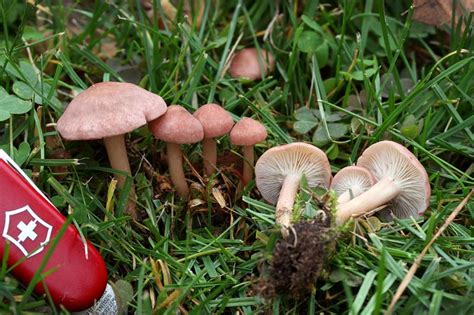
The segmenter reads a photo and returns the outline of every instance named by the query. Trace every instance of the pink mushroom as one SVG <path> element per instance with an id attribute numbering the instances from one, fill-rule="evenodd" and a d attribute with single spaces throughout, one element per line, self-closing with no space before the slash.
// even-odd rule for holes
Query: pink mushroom
<path id="1" fill-rule="evenodd" d="M 243 78 L 252 81 L 256 81 L 262 79 L 262 74 L 265 76 L 272 72 L 274 70 L 275 62 L 273 56 L 264 49 L 260 49 L 260 53 L 259 54 L 256 48 L 246 48 L 239 51 L 234 55 L 232 60 L 228 71 L 232 77 L 237 78 Z"/>
<path id="2" fill-rule="evenodd" d="M 140 87 L 130 83 L 108 82 L 101 82 L 93 85 L 81 93 L 69 104 L 57 123 L 57 129 L 63 138 L 70 140 L 90 140 L 103 139 L 112 168 L 119 170 L 131 175 L 130 167 L 126 149 L 124 135 L 144 125 L 148 122 L 159 117 L 165 113 L 167 106 L 163 99 L 159 96 L 145 90 Z M 135 191 L 132 185 L 126 212 L 136 217 Z M 119 187 L 123 187 L 126 177 L 121 175 L 116 175 Z"/>
<path id="3" fill-rule="evenodd" d="M 204 131 L 203 148 L 204 168 L 206 176 L 211 176 L 214 172 L 216 168 L 217 158 L 217 147 L 215 138 L 222 136 L 230 132 L 234 124 L 233 120 L 229 113 L 219 105 L 210 103 L 202 106 L 194 112 L 193 116 L 200 122 Z"/>
<path id="4" fill-rule="evenodd" d="M 236 124 L 231 131 L 230 135 L 231 143 L 235 145 L 243 146 L 244 157 L 243 174 L 243 182 L 245 186 L 251 181 L 253 177 L 254 157 L 254 145 L 265 140 L 268 135 L 266 130 L 264 126 L 259 122 L 251 118 L 244 117 Z"/>
<path id="5" fill-rule="evenodd" d="M 375 179 L 369 170 L 362 167 L 356 166 L 347 166 L 349 167 L 342 168 L 334 177 L 331 183 L 331 189 L 333 189 L 338 197 L 338 204 L 344 203 L 361 194 L 370 188 L 375 184 Z"/>
<path id="6" fill-rule="evenodd" d="M 356 165 L 368 169 L 373 175 L 378 182 L 371 188 L 365 192 L 351 200 L 339 206 L 337 212 L 337 222 L 342 223 L 354 216 L 364 214 L 383 205 L 387 205 L 382 214 L 388 215 L 391 212 L 396 216 L 400 218 L 406 218 L 410 216 L 416 216 L 424 212 L 429 205 L 429 200 L 431 193 L 428 176 L 425 169 L 417 159 L 411 152 L 401 145 L 392 141 L 381 141 L 373 145 L 366 149 L 358 160 Z"/>
<path id="7" fill-rule="evenodd" d="M 178 105 L 171 105 L 163 116 L 149 123 L 149 129 L 157 139 L 164 140 L 167 144 L 168 163 L 171 179 L 174 184 L 179 195 L 183 198 L 187 198 L 189 194 L 189 188 L 184 173 L 182 162 L 182 157 L 181 144 L 189 144 L 198 142 L 202 140 L 204 135 L 203 129 L 199 121 L 192 116 L 186 109 Z"/>
<path id="8" fill-rule="evenodd" d="M 256 183 L 257 187 L 263 198 L 272 204 L 276 204 L 276 223 L 282 225 L 282 234 L 287 235 L 287 230 L 291 223 L 291 216 L 296 195 L 298 191 L 301 178 L 305 176 L 309 187 L 316 187 L 329 188 L 331 180 L 331 169 L 326 154 L 318 148 L 312 145 L 304 143 L 292 143 L 271 148 L 264 153 L 258 160 L 255 167 Z"/>

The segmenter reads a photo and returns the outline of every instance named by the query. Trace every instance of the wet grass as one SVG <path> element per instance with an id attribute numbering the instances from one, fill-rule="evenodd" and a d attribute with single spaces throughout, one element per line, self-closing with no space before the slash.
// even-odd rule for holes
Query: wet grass
<path id="1" fill-rule="evenodd" d="M 196 16 L 190 25 L 179 12 L 175 21 L 159 22 L 166 15 L 161 7 L 146 13 L 138 0 L 105 2 L 43 1 L 34 5 L 4 0 L 0 2 L 0 82 L 6 93 L 24 98 L 30 109 L 0 120 L 0 147 L 13 156 L 62 211 L 100 251 L 106 261 L 111 283 L 123 280 L 132 285 L 133 294 L 121 289 L 129 311 L 139 314 L 158 313 L 298 313 L 375 314 L 384 313 L 411 265 L 449 215 L 473 187 L 473 54 L 472 27 L 439 30 L 412 21 L 408 1 L 388 3 L 379 0 L 320 3 L 316 1 L 205 1 L 200 28 Z M 226 159 L 221 172 L 211 179 L 201 178 L 200 145 L 186 146 L 187 176 L 193 183 L 193 200 L 183 203 L 171 190 L 163 154 L 165 145 L 155 140 L 144 127 L 132 133 L 127 141 L 142 219 L 135 224 L 123 214 L 132 177 L 121 191 L 116 190 L 103 145 L 99 142 L 63 142 L 53 127 L 64 107 L 77 92 L 101 80 L 132 81 L 163 97 L 168 104 L 180 104 L 192 111 L 205 102 L 219 102 L 237 119 L 249 115 L 264 123 L 270 135 L 266 142 L 257 146 L 257 155 L 273 146 L 298 140 L 312 142 L 327 152 L 334 172 L 354 162 L 367 145 L 386 138 L 406 145 L 428 170 L 432 191 L 429 208 L 422 218 L 383 223 L 374 218 L 356 220 L 351 228 L 338 238 L 337 244 L 311 294 L 296 301 L 284 296 L 267 301 L 254 293 L 259 275 L 267 270 L 276 237 L 273 207 L 262 201 L 252 182 L 245 191 L 238 188 L 240 148 L 231 146 L 227 136 L 219 140 L 219 151 Z M 394 310 L 400 314 L 473 314 L 473 229 L 474 205 L 471 200 L 430 248 Z M 230 78 L 225 72 L 232 51 L 249 45 L 266 49 L 276 57 L 276 71 L 259 82 L 250 84 Z M 10 276 L 4 260 L 0 277 L 0 312 L 63 312 L 51 306 L 47 297 L 36 296 Z"/>

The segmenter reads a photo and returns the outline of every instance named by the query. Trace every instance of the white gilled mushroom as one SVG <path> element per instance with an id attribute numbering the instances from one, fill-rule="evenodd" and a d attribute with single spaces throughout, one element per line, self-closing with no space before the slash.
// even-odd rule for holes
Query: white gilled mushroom
<path id="1" fill-rule="evenodd" d="M 309 187 L 313 188 L 318 186 L 328 189 L 331 181 L 331 169 L 326 155 L 323 151 L 312 145 L 304 143 L 293 143 L 271 148 L 264 153 L 258 160 L 255 167 L 256 181 L 257 187 L 264 199 L 272 204 L 276 204 L 276 222 L 282 226 L 282 231 L 285 235 L 287 229 L 291 223 L 291 214 L 301 178 L 305 176 Z"/>
<path id="2" fill-rule="evenodd" d="M 124 135 L 144 125 L 148 122 L 159 117 L 165 113 L 167 106 L 161 97 L 130 83 L 108 82 L 101 82 L 93 85 L 81 93 L 69 104 L 57 123 L 57 129 L 63 138 L 70 140 L 90 140 L 103 139 L 105 144 L 110 162 L 112 168 L 131 174 L 130 167 L 125 145 Z M 130 194 L 127 212 L 134 217 L 136 216 L 135 191 L 133 185 Z M 125 180 L 125 176 L 116 176 L 119 188 L 123 186 Z"/>
<path id="3" fill-rule="evenodd" d="M 392 211 L 396 217 L 405 218 L 411 216 L 416 216 L 424 212 L 429 205 L 429 200 L 431 192 L 428 175 L 425 169 L 412 153 L 400 144 L 390 141 L 381 141 L 373 145 L 366 149 L 358 160 L 357 165 L 368 169 L 378 181 L 373 187 L 355 198 L 339 206 L 337 212 L 337 219 L 339 223 L 343 223 L 351 217 L 363 214 L 383 205 L 388 204 L 386 211 Z"/>
<path id="4" fill-rule="evenodd" d="M 171 179 L 175 186 L 177 191 L 182 198 L 187 198 L 189 194 L 189 188 L 185 178 L 182 163 L 182 157 L 181 144 L 189 144 L 198 142 L 202 140 L 204 135 L 203 128 L 199 121 L 195 118 L 185 109 L 178 105 L 171 105 L 163 116 L 149 123 L 149 128 L 155 137 L 167 143 L 168 164 L 170 172 Z"/>
<path id="5" fill-rule="evenodd" d="M 236 124 L 231 131 L 230 135 L 231 143 L 235 145 L 243 146 L 244 157 L 243 176 L 243 182 L 246 186 L 253 178 L 254 154 L 254 145 L 265 140 L 268 134 L 264 126 L 259 122 L 251 118 L 244 117 Z"/>
<path id="6" fill-rule="evenodd" d="M 272 55 L 264 49 L 260 49 L 260 55 L 256 48 L 246 48 L 241 50 L 234 55 L 229 68 L 229 72 L 232 77 L 237 78 L 243 78 L 252 81 L 260 80 L 262 77 L 262 71 L 264 76 L 273 71 L 275 65 L 275 61 Z"/>
<path id="7" fill-rule="evenodd" d="M 214 138 L 222 136 L 230 132 L 234 124 L 232 117 L 228 112 L 219 105 L 210 103 L 202 106 L 194 112 L 193 116 L 200 122 L 204 131 L 203 147 L 204 169 L 206 175 L 210 176 L 213 174 L 216 167 L 217 157 L 217 152 L 216 141 Z"/>
<path id="8" fill-rule="evenodd" d="M 331 189 L 333 189 L 338 197 L 338 204 L 344 203 L 361 194 L 366 191 L 375 184 L 375 180 L 373 176 L 370 171 L 365 168 L 358 166 L 350 166 L 340 169 L 332 180 L 331 185 Z"/>

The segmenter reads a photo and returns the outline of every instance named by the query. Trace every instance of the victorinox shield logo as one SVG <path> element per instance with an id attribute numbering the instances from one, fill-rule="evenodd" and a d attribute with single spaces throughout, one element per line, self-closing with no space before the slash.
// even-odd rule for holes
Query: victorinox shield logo
<path id="1" fill-rule="evenodd" d="M 14 245 L 26 256 L 31 257 L 41 252 L 50 239 L 52 231 L 52 226 L 47 223 L 42 219 L 28 206 L 23 207 L 18 209 L 5 212 L 5 224 L 2 236 Z"/>

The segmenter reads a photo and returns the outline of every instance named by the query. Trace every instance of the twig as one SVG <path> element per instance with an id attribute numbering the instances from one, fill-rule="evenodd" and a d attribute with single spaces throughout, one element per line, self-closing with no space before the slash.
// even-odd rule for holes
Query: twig
<path id="1" fill-rule="evenodd" d="M 420 265 L 422 260 L 432 245 L 436 240 L 444 231 L 460 212 L 468 202 L 474 192 L 474 188 L 462 201 L 450 215 L 445 222 L 424 248 L 414 262 L 412 266 L 400 284 L 390 304 L 385 313 L 385 315 L 392 314 L 395 305 L 400 298 L 410 282 L 414 276 L 416 271 Z"/>

